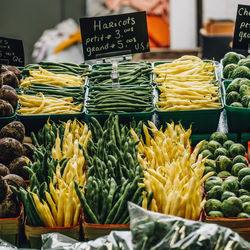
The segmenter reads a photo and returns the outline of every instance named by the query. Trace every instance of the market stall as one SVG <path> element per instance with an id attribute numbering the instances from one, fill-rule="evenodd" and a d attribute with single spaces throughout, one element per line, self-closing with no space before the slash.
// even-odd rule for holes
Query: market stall
<path id="1" fill-rule="evenodd" d="M 16 66 L 0 64 L 0 240 L 0 246 L 7 246 L 8 242 L 19 247 L 42 248 L 60 246 L 66 243 L 83 247 L 105 244 L 124 245 L 128 249 L 138 249 L 187 248 L 208 249 L 233 246 L 237 249 L 248 249 L 250 238 L 250 67 L 250 57 L 231 51 L 225 54 L 221 61 L 205 60 L 193 55 L 185 55 L 173 60 L 132 62 L 130 54 L 149 51 L 145 11 L 128 14 L 90 18 L 86 17 L 80 20 L 84 57 L 86 61 L 81 63 L 42 61 L 25 65 L 20 54 Z M 13 44 L 4 49 L 2 61 L 9 61 Z"/>

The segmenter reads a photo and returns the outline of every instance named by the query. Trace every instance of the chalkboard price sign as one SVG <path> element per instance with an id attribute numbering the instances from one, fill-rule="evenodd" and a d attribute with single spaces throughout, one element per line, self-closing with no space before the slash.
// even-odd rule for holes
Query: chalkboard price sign
<path id="1" fill-rule="evenodd" d="M 149 47 L 148 36 L 146 18 L 146 12 L 137 12 L 118 15 L 103 16 L 95 17 L 88 17 L 80 18 L 80 23 L 82 39 L 83 51 L 85 60 L 116 56 L 129 54 L 134 53 L 149 52 Z"/>
<path id="2" fill-rule="evenodd" d="M 0 64 L 3 64 L 15 66 L 24 66 L 24 53 L 23 44 L 21 40 L 12 39 L 8 38 L 0 37 Z"/>
<path id="3" fill-rule="evenodd" d="M 236 18 L 236 22 L 234 31 L 233 48 L 235 49 L 239 49 L 246 50 L 250 51 L 250 6 L 248 5 L 238 5 L 237 15 Z"/>

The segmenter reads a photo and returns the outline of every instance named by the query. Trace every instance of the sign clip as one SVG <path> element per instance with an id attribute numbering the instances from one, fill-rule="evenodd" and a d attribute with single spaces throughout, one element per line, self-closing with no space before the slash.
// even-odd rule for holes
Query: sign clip
<path id="1" fill-rule="evenodd" d="M 118 63 L 117 60 L 111 60 L 112 64 L 112 70 L 111 74 L 112 84 L 112 88 L 120 88 L 119 79 Z"/>

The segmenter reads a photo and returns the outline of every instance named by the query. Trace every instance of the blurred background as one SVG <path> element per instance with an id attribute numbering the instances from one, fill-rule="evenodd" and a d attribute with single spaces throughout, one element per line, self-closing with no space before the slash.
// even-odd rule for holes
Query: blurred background
<path id="1" fill-rule="evenodd" d="M 37 62 L 42 60 L 61 61 L 69 61 L 79 63 L 83 61 L 81 38 L 79 30 L 79 18 L 87 16 L 97 16 L 145 10 L 147 11 L 147 20 L 151 52 L 143 54 L 134 55 L 133 60 L 157 60 L 162 58 L 167 59 L 173 59 L 185 54 L 190 54 L 197 55 L 203 58 L 220 60 L 227 51 L 231 50 L 230 45 L 232 40 L 237 8 L 237 4 L 250 4 L 250 0 L 150 0 L 49 0 L 0 0 L 0 36 L 19 39 L 23 40 L 26 64 Z"/>

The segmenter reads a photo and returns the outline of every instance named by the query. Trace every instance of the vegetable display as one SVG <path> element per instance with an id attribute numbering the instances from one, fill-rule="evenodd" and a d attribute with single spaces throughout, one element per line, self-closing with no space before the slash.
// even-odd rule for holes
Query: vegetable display
<path id="1" fill-rule="evenodd" d="M 80 143 L 83 149 L 87 147 L 87 143 L 91 133 L 86 124 L 83 124 L 76 120 L 69 122 L 56 125 L 54 122 L 47 122 L 42 129 L 38 131 L 37 135 L 31 133 L 32 140 L 36 148 L 33 149 L 33 154 L 34 162 L 25 167 L 26 171 L 29 173 L 30 185 L 27 191 L 13 187 L 10 188 L 24 204 L 27 217 L 27 225 L 32 226 L 63 227 L 75 226 L 79 222 L 80 208 L 80 202 L 76 193 L 73 180 L 80 186 L 84 185 L 86 178 L 86 174 L 84 173 L 85 159 L 82 151 L 79 147 Z"/>
<path id="2" fill-rule="evenodd" d="M 19 216 L 21 201 L 23 203 L 27 226 L 44 227 L 72 227 L 78 225 L 81 218 L 84 226 L 97 227 L 101 226 L 85 224 L 100 224 L 109 227 L 121 224 L 129 224 L 130 218 L 127 203 L 130 201 L 148 210 L 193 220 L 198 220 L 204 207 L 207 217 L 227 217 L 250 218 L 250 171 L 246 148 L 242 144 L 231 141 L 226 133 L 214 132 L 207 141 L 203 140 L 191 149 L 191 127 L 186 130 L 181 124 L 169 123 L 157 125 L 150 121 L 143 123 L 144 117 L 138 122 L 132 120 L 131 124 L 119 122 L 119 115 L 131 118 L 136 113 L 144 115 L 148 112 L 155 112 L 155 104 L 158 111 L 177 111 L 211 109 L 218 109 L 223 107 L 221 82 L 216 78 L 217 65 L 211 61 L 204 61 L 194 56 L 185 56 L 168 63 L 156 63 L 153 69 L 151 63 L 141 62 L 126 62 L 117 64 L 120 87 L 112 86 L 112 64 L 103 64 L 90 66 L 83 64 L 42 62 L 28 65 L 22 71 L 24 78 L 16 68 L 0 65 L 0 116 L 12 116 L 16 108 L 20 119 L 38 115 L 65 114 L 86 114 L 88 124 L 75 119 L 56 123 L 49 119 L 37 133 L 30 131 L 31 143 L 25 142 L 25 127 L 17 120 L 0 129 L 0 218 Z M 225 104 L 235 107 L 250 108 L 250 75 L 249 58 L 230 52 L 223 57 L 224 76 L 234 80 L 226 87 Z M 96 117 L 108 117 L 102 126 Z M 151 73 L 154 73 L 153 81 L 156 85 L 151 84 Z M 160 122 L 162 123 L 160 115 L 168 112 L 158 112 Z M 25 181 L 30 183 L 27 188 Z"/>
<path id="3" fill-rule="evenodd" d="M 47 97 L 61 98 L 68 97 L 73 97 L 74 104 L 75 103 L 83 103 L 84 101 L 85 89 L 83 86 L 71 87 L 64 87 L 56 86 L 48 84 L 40 83 L 33 83 L 32 85 L 25 88 L 23 88 L 23 93 L 27 95 L 36 95 L 40 93 Z"/>
<path id="4" fill-rule="evenodd" d="M 3 85 L 7 85 L 13 88 L 18 88 L 19 84 L 19 80 L 21 79 L 22 75 L 21 73 L 16 67 L 12 66 L 8 66 L 0 64 L 0 89 Z"/>
<path id="5" fill-rule="evenodd" d="M 22 177 L 26 180 L 28 179 L 27 173 L 23 167 L 27 165 L 30 160 L 27 156 L 27 151 L 24 150 L 26 143 L 24 143 L 25 131 L 24 125 L 18 121 L 13 121 L 0 129 L 0 164 L 3 172 L 0 171 L 0 175 L 4 176 L 7 174 L 16 174 Z M 29 145 L 32 146 L 34 145 Z"/>
<path id="6" fill-rule="evenodd" d="M 227 86 L 226 87 L 226 104 L 233 107 L 238 107 L 242 108 L 242 107 L 246 108 L 250 108 L 250 79 L 242 78 L 236 78 Z"/>
<path id="7" fill-rule="evenodd" d="M 119 73 L 119 84 L 122 85 L 139 85 L 147 83 L 151 82 L 150 81 L 150 75 L 152 71 L 152 68 L 150 63 L 142 62 L 127 62 L 123 63 L 119 63 L 117 67 L 117 69 Z M 112 65 L 94 65 L 92 70 L 89 73 L 83 74 L 88 77 L 88 81 L 90 86 L 108 85 L 112 85 L 111 72 L 112 74 Z"/>
<path id="8" fill-rule="evenodd" d="M 222 106 L 220 98 L 219 87 L 214 76 L 215 67 L 212 62 L 203 62 L 200 58 L 192 56 L 184 56 L 174 61 L 169 63 L 160 64 L 154 67 L 153 72 L 158 76 L 153 80 L 158 84 L 159 96 L 159 101 L 156 103 L 159 111 L 192 110 L 197 109 L 214 109 Z"/>
<path id="9" fill-rule="evenodd" d="M 22 74 L 25 75 L 29 75 L 30 73 L 30 71 L 35 71 L 39 70 L 39 67 L 41 67 L 46 70 L 52 73 L 59 74 L 64 74 L 76 76 L 80 76 L 87 71 L 89 67 L 87 64 L 83 63 L 78 65 L 78 64 L 71 63 L 67 62 L 59 62 L 61 63 L 55 62 L 42 61 L 38 63 L 40 64 L 29 64 L 24 67 L 22 71 Z"/>
<path id="10" fill-rule="evenodd" d="M 240 174 L 238 178 L 231 176 L 228 177 L 224 180 L 217 176 L 208 178 L 205 184 L 205 189 L 207 202 L 205 206 L 205 210 L 208 217 L 220 217 L 224 218 L 231 217 L 245 218 L 250 219 L 250 181 L 249 168 L 247 167 L 239 171 Z"/>
<path id="11" fill-rule="evenodd" d="M 10 103 L 14 111 L 16 108 L 18 103 L 18 99 L 17 94 L 15 90 L 15 89 L 10 86 L 6 85 L 3 85 L 1 89 L 0 87 L 0 99 L 4 100 Z"/>
<path id="12" fill-rule="evenodd" d="M 24 170 L 24 166 L 26 166 L 30 161 L 25 155 L 24 148 L 24 144 L 25 129 L 22 123 L 14 121 L 0 128 L 0 193 L 0 218 L 9 218 L 18 217 L 20 214 L 20 205 L 17 200 L 15 195 L 11 191 L 10 187 L 14 186 L 18 189 L 21 187 L 26 189 L 26 185 L 24 181 L 28 179 L 28 173 Z"/>
<path id="13" fill-rule="evenodd" d="M 202 201 L 202 193 L 201 184 L 210 176 L 214 173 L 209 173 L 203 177 L 204 167 L 206 159 L 202 159 L 201 153 L 196 160 L 199 150 L 203 143 L 203 141 L 198 144 L 191 154 L 191 144 L 190 139 L 191 129 L 185 131 L 181 125 L 167 124 L 167 127 L 163 132 L 162 127 L 159 131 L 152 122 L 148 122 L 149 126 L 143 125 L 143 130 L 145 138 L 145 142 L 141 139 L 139 140 L 140 136 L 136 134 L 132 128 L 130 130 L 136 141 L 139 141 L 138 148 L 138 161 L 143 166 L 144 174 L 143 185 L 149 194 L 153 192 L 153 198 L 149 209 L 153 211 L 179 216 L 188 219 L 197 220 L 203 207 L 206 202 L 204 198 Z M 142 203 L 143 208 L 147 208 L 148 198 L 145 196 Z"/>
<path id="14" fill-rule="evenodd" d="M 83 150 L 88 166 L 86 186 L 81 189 L 75 181 L 75 188 L 82 205 L 85 220 L 87 223 L 104 224 L 125 224 L 129 223 L 129 216 L 127 206 L 127 201 L 132 201 L 141 206 L 143 187 L 139 187 L 139 183 L 143 176 L 142 169 L 137 160 L 137 144 L 130 134 L 129 129 L 126 125 L 119 125 L 118 116 L 110 116 L 106 121 L 103 128 L 95 118 L 91 118 L 91 123 L 92 139 L 89 139 L 89 143 L 86 151 L 79 145 Z M 135 130 L 139 132 L 142 124 L 141 122 L 136 126 Z"/>
<path id="15" fill-rule="evenodd" d="M 17 200 L 15 195 L 11 192 L 10 188 L 10 184 L 8 183 L 8 179 L 20 178 L 23 185 L 25 186 L 24 180 L 20 177 L 15 175 L 11 175 L 9 174 L 4 177 L 0 176 L 0 218 L 12 218 L 17 217 L 20 213 L 20 207 Z M 19 188 L 21 185 L 17 187 Z"/>
<path id="16" fill-rule="evenodd" d="M 59 179 L 58 178 L 57 182 L 50 182 L 48 186 L 43 183 L 38 191 L 37 186 L 27 191 L 21 188 L 19 190 L 12 186 L 11 189 L 19 198 L 23 202 L 27 217 L 27 224 L 31 226 L 62 227 L 68 227 L 73 226 L 77 224 L 79 220 L 80 206 L 79 202 L 74 190 L 73 182 L 69 185 L 67 185 Z"/>
<path id="17" fill-rule="evenodd" d="M 20 87 L 24 88 L 31 85 L 34 83 L 49 84 L 64 87 L 68 87 L 84 85 L 84 81 L 83 77 L 66 74 L 58 74 L 52 73 L 46 70 L 39 66 L 39 70 L 29 71 L 30 76 L 22 80 L 21 81 Z"/>
<path id="18" fill-rule="evenodd" d="M 17 94 L 14 88 L 18 87 L 20 76 L 21 78 L 21 72 L 16 68 L 17 67 L 0 65 L 0 117 L 8 117 L 13 115 L 17 106 L 18 103 L 18 99 Z"/>
<path id="19" fill-rule="evenodd" d="M 45 96 L 40 91 L 39 94 L 40 96 L 22 94 L 18 96 L 20 100 L 20 106 L 18 110 L 18 113 L 22 115 L 43 114 L 72 114 L 81 112 L 81 111 L 83 107 L 83 103 L 77 104 L 74 103 L 74 98 L 72 97 L 54 98 L 56 97 Z"/>
<path id="20" fill-rule="evenodd" d="M 153 89 L 150 85 L 142 86 L 136 86 L 130 87 L 126 86 L 119 88 L 97 87 L 91 88 L 89 91 L 88 98 L 86 103 L 87 113 L 94 113 L 98 114 L 116 112 L 114 113 L 135 112 L 144 112 L 153 111 L 154 107 L 153 100 Z"/>
<path id="21" fill-rule="evenodd" d="M 205 173 L 212 172 L 219 177 L 224 178 L 231 176 L 237 176 L 241 168 L 248 167 L 249 163 L 245 156 L 246 152 L 245 147 L 241 144 L 228 139 L 227 134 L 220 132 L 214 132 L 210 137 L 209 141 L 205 141 L 201 148 L 199 153 L 201 153 L 203 157 L 208 159 L 205 164 Z"/>
<path id="22" fill-rule="evenodd" d="M 245 56 L 235 52 L 229 52 L 225 54 L 222 60 L 223 70 L 223 76 L 225 79 L 229 79 L 232 80 L 238 78 L 245 78 L 250 79 L 250 57 L 248 57 L 246 58 Z"/>
<path id="23" fill-rule="evenodd" d="M 88 141 L 91 136 L 91 132 L 88 128 L 87 124 L 83 124 L 75 119 L 74 121 L 68 120 L 68 122 L 57 125 L 53 122 L 47 122 L 42 129 L 38 131 L 37 136 L 32 131 L 31 136 L 33 142 L 36 147 L 33 151 L 34 163 L 28 166 L 34 171 L 40 183 L 46 181 L 49 185 L 49 180 L 44 179 L 47 175 L 53 179 L 59 178 L 69 185 L 74 178 L 82 185 L 84 182 L 84 177 L 83 173 L 85 162 L 85 158 L 82 151 L 78 148 L 80 143 L 86 149 Z"/>

